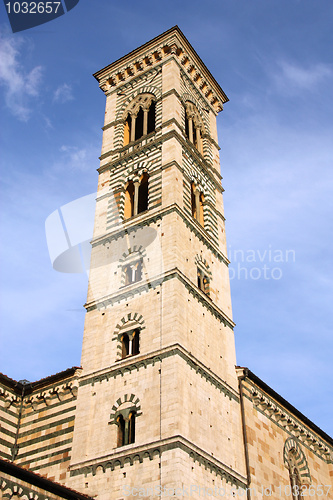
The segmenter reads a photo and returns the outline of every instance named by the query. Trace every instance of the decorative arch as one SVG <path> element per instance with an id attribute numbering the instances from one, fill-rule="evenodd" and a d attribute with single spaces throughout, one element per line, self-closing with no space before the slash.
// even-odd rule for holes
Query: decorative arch
<path id="1" fill-rule="evenodd" d="M 201 122 L 203 127 L 203 132 L 208 132 L 207 126 L 206 125 L 205 120 L 202 114 L 202 106 L 199 102 L 192 94 L 188 93 L 183 93 L 181 97 L 181 100 L 184 106 L 185 109 L 186 107 L 186 102 L 188 102 L 192 103 L 195 107 L 200 117 Z"/>
<path id="2" fill-rule="evenodd" d="M 144 319 L 142 315 L 138 313 L 128 313 L 128 314 L 124 316 L 116 326 L 114 333 L 114 335 L 113 340 L 117 339 L 120 333 L 125 329 L 135 327 L 139 327 L 142 331 L 145 327 L 145 323 Z"/>
<path id="3" fill-rule="evenodd" d="M 124 204 L 124 218 L 126 219 L 148 210 L 149 200 L 149 176 L 147 162 L 142 161 L 135 165 L 131 165 L 125 174 L 124 183 L 124 193 L 125 197 Z"/>
<path id="4" fill-rule="evenodd" d="M 121 287 L 129 285 L 138 282 L 142 280 L 144 276 L 144 259 L 146 256 L 146 249 L 142 245 L 138 246 L 134 245 L 133 248 L 129 248 L 127 252 L 123 253 L 123 254 L 119 260 L 119 265 L 117 266 L 121 268 Z"/>
<path id="5" fill-rule="evenodd" d="M 304 453 L 301 448 L 299 444 L 294 438 L 290 437 L 286 441 L 284 446 L 283 455 L 285 467 L 288 469 L 290 474 L 292 474 L 295 467 L 298 473 L 301 484 L 307 484 L 311 483 L 311 477 L 306 458 Z"/>
<path id="6" fill-rule="evenodd" d="M 124 118 L 125 112 L 127 108 L 133 100 L 137 98 L 138 95 L 143 94 L 151 94 L 154 96 L 155 100 L 159 100 L 160 99 L 162 94 L 160 90 L 156 87 L 149 85 L 142 87 L 131 94 L 124 102 L 118 112 L 116 116 L 116 120 L 123 120 Z"/>
<path id="7" fill-rule="evenodd" d="M 143 329 L 145 328 L 145 325 L 143 317 L 137 313 L 130 313 L 121 319 L 121 324 L 117 324 L 112 340 L 117 340 L 117 359 L 124 359 L 131 356 L 134 356 L 140 353 L 141 334 Z"/>
<path id="8" fill-rule="evenodd" d="M 189 142 L 193 144 L 193 145 L 202 156 L 204 153 L 203 142 L 203 138 L 206 132 L 206 129 L 204 121 L 200 113 L 199 108 L 193 101 L 192 95 L 187 100 L 183 100 L 183 102 L 185 113 L 185 136 Z"/>
<path id="9" fill-rule="evenodd" d="M 141 92 L 136 93 L 126 100 L 121 109 L 121 114 L 119 118 L 124 124 L 124 138 L 123 145 L 125 146 L 155 131 L 156 125 L 156 105 L 157 99 L 156 94 L 156 90 L 148 86 L 141 89 Z"/>
<path id="10" fill-rule="evenodd" d="M 129 444 L 133 444 L 135 441 L 135 426 L 136 418 L 142 414 L 140 411 L 141 410 L 140 401 L 134 394 L 129 395 L 125 394 L 123 398 L 119 398 L 113 406 L 110 415 L 110 420 L 109 424 L 113 424 L 117 425 L 117 442 L 116 446 L 119 447 Z"/>

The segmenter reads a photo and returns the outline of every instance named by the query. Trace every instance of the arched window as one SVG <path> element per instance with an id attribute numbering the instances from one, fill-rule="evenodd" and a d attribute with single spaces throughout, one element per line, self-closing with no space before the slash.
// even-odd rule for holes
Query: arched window
<path id="1" fill-rule="evenodd" d="M 149 178 L 147 173 L 144 173 L 141 178 L 139 189 L 138 198 L 138 213 L 142 213 L 148 209 L 148 180 Z"/>
<path id="2" fill-rule="evenodd" d="M 128 440 L 129 444 L 131 444 L 135 442 L 135 421 L 136 415 L 134 411 L 131 411 L 129 415 L 129 425 Z"/>
<path id="3" fill-rule="evenodd" d="M 141 176 L 140 180 L 130 181 L 126 184 L 125 194 L 124 217 L 126 219 L 143 212 L 148 209 L 149 185 L 149 176 L 146 172 Z"/>
<path id="4" fill-rule="evenodd" d="M 130 113 L 128 113 L 125 121 L 124 130 L 124 146 L 128 144 L 130 144 L 129 143 L 131 139 L 131 123 L 132 121 Z"/>
<path id="5" fill-rule="evenodd" d="M 139 94 L 130 104 L 125 111 L 124 126 L 124 146 L 128 145 L 129 143 L 137 140 L 155 131 L 155 110 L 156 112 L 155 97 L 151 94 Z"/>
<path id="6" fill-rule="evenodd" d="M 209 296 L 210 292 L 209 284 L 210 282 L 208 275 L 201 269 L 198 266 L 197 271 L 197 280 L 198 288 L 202 291 L 207 295 Z"/>
<path id="7" fill-rule="evenodd" d="M 137 140 L 143 136 L 144 132 L 144 112 L 142 108 L 140 107 L 136 117 L 135 126 L 135 140 Z"/>
<path id="8" fill-rule="evenodd" d="M 125 421 L 123 415 L 120 414 L 117 418 L 116 420 L 118 428 L 117 437 L 117 447 L 120 447 L 125 445 Z"/>
<path id="9" fill-rule="evenodd" d="M 199 153 L 203 154 L 203 148 L 202 137 L 204 128 L 202 122 L 202 120 L 198 111 L 194 104 L 189 101 L 185 102 L 185 134 L 186 138 L 190 141 L 199 152 Z"/>
<path id="10" fill-rule="evenodd" d="M 191 184 L 191 207 L 192 217 L 195 219 L 204 227 L 204 195 L 194 183 L 193 181 Z"/>
<path id="11" fill-rule="evenodd" d="M 116 422 L 118 427 L 117 434 L 117 447 L 125 446 L 126 445 L 135 443 L 135 426 L 136 412 L 133 410 L 129 412 L 125 411 L 118 415 Z"/>
<path id="12" fill-rule="evenodd" d="M 123 359 L 129 356 L 133 356 L 139 354 L 139 342 L 140 332 L 139 328 L 129 332 L 124 333 L 121 337 L 121 351 L 122 359 Z"/>
<path id="13" fill-rule="evenodd" d="M 128 264 L 123 267 L 124 279 L 124 285 L 126 286 L 131 284 L 142 280 L 142 260 L 140 257 L 140 259 L 134 262 L 132 262 Z"/>
<path id="14" fill-rule="evenodd" d="M 292 467 L 290 471 L 290 480 L 293 500 L 302 500 L 301 489 L 301 483 L 299 473 L 297 468 L 296 467 Z"/>
<path id="15" fill-rule="evenodd" d="M 149 134 L 155 131 L 155 118 L 156 108 L 155 101 L 152 101 L 149 108 L 148 115 L 148 120 L 147 133 Z"/>

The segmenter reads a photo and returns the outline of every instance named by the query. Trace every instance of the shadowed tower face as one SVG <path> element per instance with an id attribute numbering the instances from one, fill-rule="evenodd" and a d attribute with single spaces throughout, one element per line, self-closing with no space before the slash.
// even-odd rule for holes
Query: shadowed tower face
<path id="1" fill-rule="evenodd" d="M 82 355 L 82 373 L 78 395 L 71 466 L 71 485 L 99 498 L 123 498 L 134 494 L 132 489 L 142 487 L 154 497 L 165 488 L 192 488 L 192 497 L 201 497 L 198 487 L 231 489 L 245 486 L 245 475 L 232 318 L 216 119 L 227 97 L 179 29 L 175 27 L 94 74 L 106 98 L 106 105 L 91 264 Z"/>

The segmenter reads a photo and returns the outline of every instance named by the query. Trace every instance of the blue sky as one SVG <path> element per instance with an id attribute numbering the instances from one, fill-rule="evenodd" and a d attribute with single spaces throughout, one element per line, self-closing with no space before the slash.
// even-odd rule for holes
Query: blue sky
<path id="1" fill-rule="evenodd" d="M 96 190 L 105 98 L 91 74 L 177 23 L 230 99 L 218 119 L 228 243 L 232 278 L 231 283 L 238 364 L 246 366 L 328 433 L 332 431 L 332 319 L 333 151 L 333 2 L 329 0 L 213 0 L 158 3 L 150 1 L 116 3 L 109 0 L 81 0 L 73 10 L 48 24 L 13 35 L 1 3 L 0 111 L 1 119 L 1 371 L 13 378 L 35 380 L 80 363 L 87 282 L 85 275 L 59 273 L 52 269 L 45 237 L 45 220 L 57 208 Z"/>

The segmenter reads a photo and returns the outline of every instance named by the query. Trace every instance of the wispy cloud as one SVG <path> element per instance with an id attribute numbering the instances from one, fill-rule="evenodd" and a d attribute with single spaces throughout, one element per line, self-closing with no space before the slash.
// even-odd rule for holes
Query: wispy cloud
<path id="1" fill-rule="evenodd" d="M 320 84 L 333 77 L 333 69 L 331 65 L 320 63 L 313 64 L 307 67 L 302 66 L 297 64 L 285 61 L 280 61 L 278 64 L 278 68 L 273 76 L 276 86 L 283 90 L 289 89 L 290 91 L 297 90 L 313 90 Z"/>
<path id="2" fill-rule="evenodd" d="M 42 66 L 36 66 L 29 70 L 24 65 L 20 60 L 22 56 L 20 52 L 25 38 L 14 35 L 8 35 L 0 32 L 0 83 L 5 89 L 5 101 L 12 114 L 22 121 L 27 121 L 31 113 L 30 99 L 38 96 L 42 77 Z"/>
<path id="3" fill-rule="evenodd" d="M 65 83 L 64 84 L 59 86 L 56 90 L 53 98 L 54 102 L 57 102 L 64 103 L 74 99 L 72 92 L 72 87 Z"/>
<path id="4" fill-rule="evenodd" d="M 69 146 L 63 145 L 60 149 L 61 152 L 65 154 L 67 158 L 66 163 L 73 169 L 86 170 L 86 168 L 89 168 L 90 158 L 89 160 L 90 153 L 84 148 L 80 148 L 73 146 Z"/>

